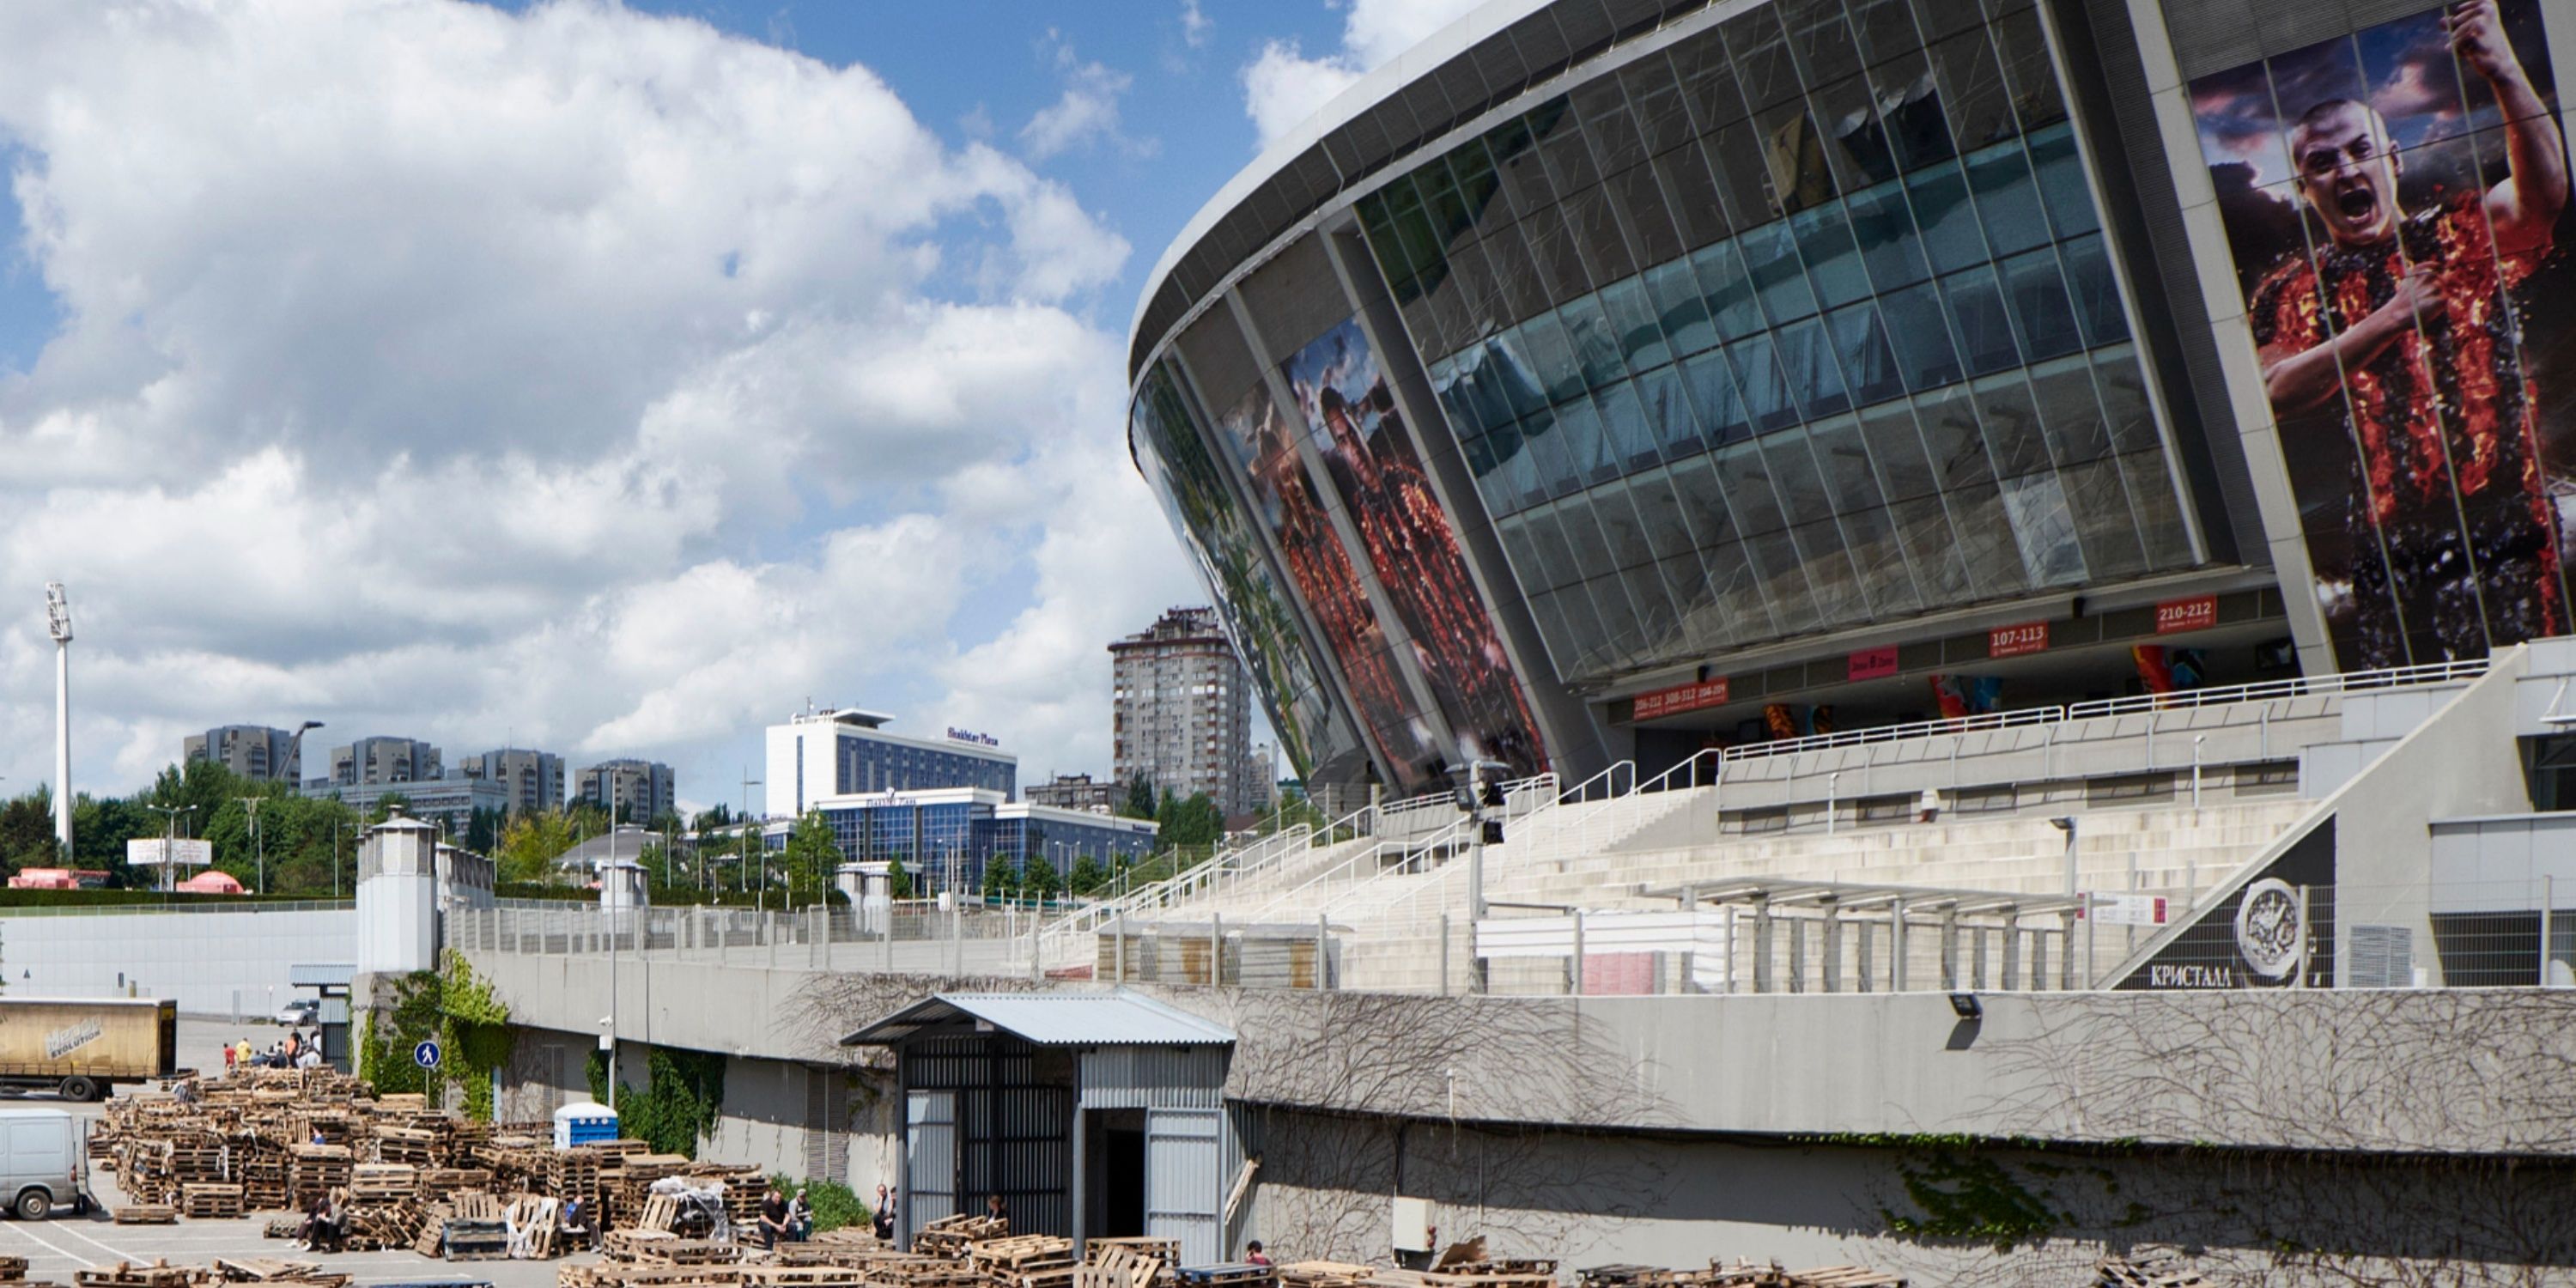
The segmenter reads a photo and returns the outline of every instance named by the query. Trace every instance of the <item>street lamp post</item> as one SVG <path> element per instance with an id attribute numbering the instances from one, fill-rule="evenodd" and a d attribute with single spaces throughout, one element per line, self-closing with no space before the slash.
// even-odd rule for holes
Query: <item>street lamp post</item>
<path id="1" fill-rule="evenodd" d="M 256 860 L 256 887 L 258 893 L 265 894 L 264 846 L 257 823 L 257 809 L 265 798 L 259 797 L 234 798 L 244 804 L 255 849 Z"/>

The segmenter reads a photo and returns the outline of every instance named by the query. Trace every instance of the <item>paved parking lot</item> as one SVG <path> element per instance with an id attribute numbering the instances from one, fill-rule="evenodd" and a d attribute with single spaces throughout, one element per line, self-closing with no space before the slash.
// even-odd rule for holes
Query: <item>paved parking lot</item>
<path id="1" fill-rule="evenodd" d="M 206 1266 L 219 1257 L 258 1257 L 314 1260 L 360 1284 L 489 1282 L 497 1288 L 549 1288 L 558 1267 L 590 1256 L 545 1261 L 444 1262 L 408 1252 L 313 1254 L 297 1252 L 291 1242 L 261 1237 L 266 1222 L 286 1214 L 260 1214 L 238 1220 L 186 1220 L 163 1226 L 119 1226 L 107 1214 L 125 1200 L 112 1172 L 93 1170 L 88 1183 L 104 1209 L 78 1216 L 63 1208 L 46 1221 L 0 1220 L 0 1253 L 27 1257 L 29 1279 L 69 1285 L 74 1271 L 129 1261 L 147 1263 L 156 1259 Z M 244 1035 L 262 1049 L 283 1031 L 267 1023 L 240 1025 L 184 1020 L 180 1024 L 181 1064 L 220 1072 L 222 1044 Z M 96 1116 L 99 1106 L 64 1103 L 42 1093 L 21 1098 L 29 1106 L 60 1103 L 83 1119 Z"/>

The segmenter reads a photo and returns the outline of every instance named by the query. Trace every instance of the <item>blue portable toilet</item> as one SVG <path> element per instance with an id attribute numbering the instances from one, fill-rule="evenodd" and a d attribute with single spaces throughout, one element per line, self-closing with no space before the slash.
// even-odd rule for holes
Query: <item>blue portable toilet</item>
<path id="1" fill-rule="evenodd" d="M 558 1148 L 612 1141 L 619 1138 L 619 1120 L 616 1112 L 594 1102 L 576 1102 L 564 1106 L 556 1111 L 553 1117 L 553 1144 Z"/>

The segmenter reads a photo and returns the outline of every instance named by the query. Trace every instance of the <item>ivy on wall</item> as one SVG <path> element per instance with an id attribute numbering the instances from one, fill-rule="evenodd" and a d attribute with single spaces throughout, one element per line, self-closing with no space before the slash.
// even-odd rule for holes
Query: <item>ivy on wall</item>
<path id="1" fill-rule="evenodd" d="M 461 955 L 449 953 L 438 972 L 415 972 L 395 978 L 390 985 L 391 1005 L 368 1009 L 360 1019 L 356 1072 L 383 1094 L 421 1093 L 438 1099 L 450 1081 L 459 1087 L 467 1116 L 489 1122 L 494 1112 L 492 1073 L 508 1061 L 515 1043 L 509 1011 Z M 436 1039 L 443 1050 L 440 1069 L 422 1070 L 412 1055 L 420 1041 Z"/>
<path id="2" fill-rule="evenodd" d="M 715 1129 L 723 1099 L 726 1057 L 721 1054 L 652 1046 L 646 1056 L 647 1085 L 641 1090 L 622 1084 L 616 1101 L 622 1135 L 647 1141 L 653 1151 L 695 1158 L 699 1142 Z M 605 1052 L 592 1052 L 585 1071 L 594 1101 L 607 1104 L 609 1070 Z"/>

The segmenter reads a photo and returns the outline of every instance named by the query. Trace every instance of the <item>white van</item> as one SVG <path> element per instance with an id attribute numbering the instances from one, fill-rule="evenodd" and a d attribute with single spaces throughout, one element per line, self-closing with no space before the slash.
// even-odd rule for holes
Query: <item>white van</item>
<path id="1" fill-rule="evenodd" d="M 88 1206 L 84 1182 L 85 1160 L 79 1122 L 69 1110 L 44 1108 L 0 1108 L 0 1203 L 23 1220 L 45 1219 L 57 1206 L 71 1205 L 77 1211 Z"/>

